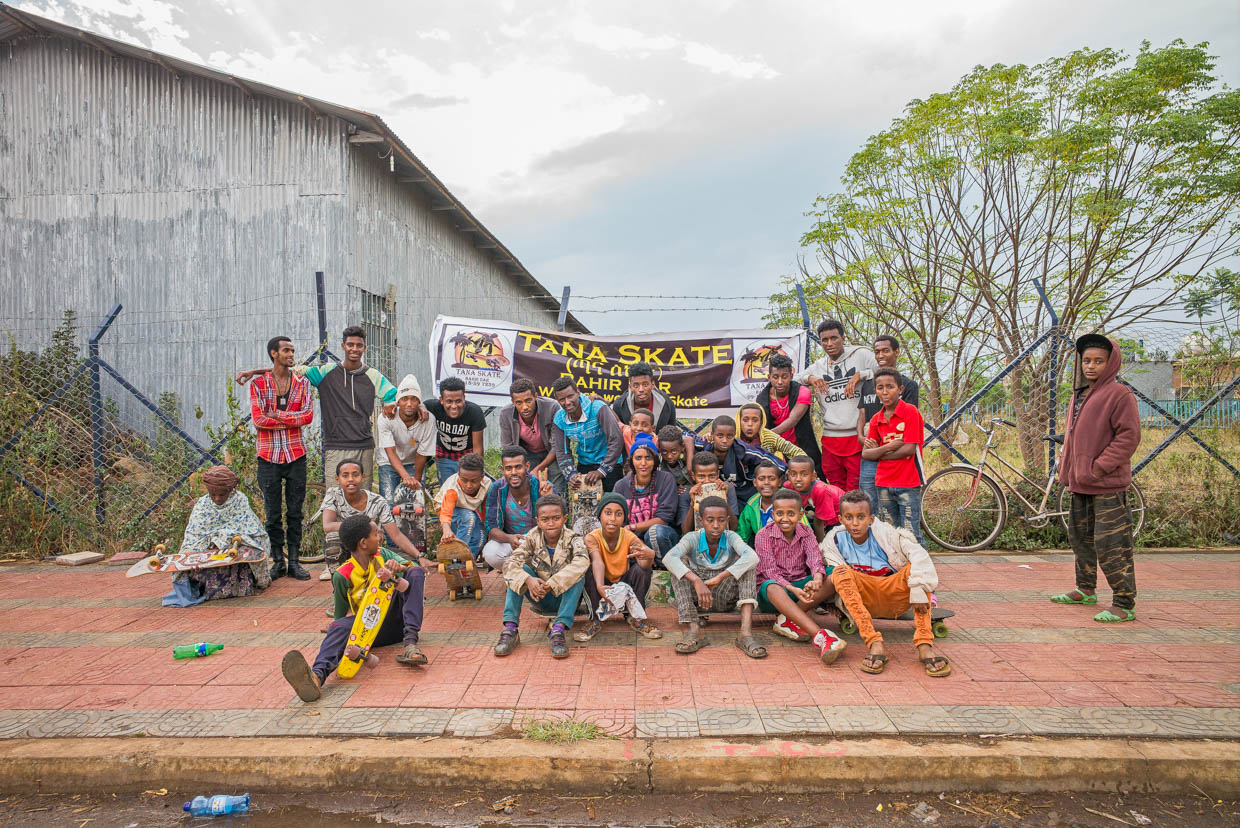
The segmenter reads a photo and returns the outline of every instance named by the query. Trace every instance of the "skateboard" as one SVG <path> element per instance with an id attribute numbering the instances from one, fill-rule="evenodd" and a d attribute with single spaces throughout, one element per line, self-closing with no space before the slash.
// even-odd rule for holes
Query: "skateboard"
<path id="1" fill-rule="evenodd" d="M 594 512 L 602 495 L 602 481 L 592 484 L 583 484 L 581 488 L 574 490 L 570 488 L 570 510 L 571 528 L 578 534 L 584 536 L 600 526 Z"/>
<path id="2" fill-rule="evenodd" d="M 701 501 L 708 497 L 714 496 L 722 498 L 726 504 L 728 488 L 726 483 L 719 482 L 710 482 L 702 484 L 700 491 L 693 499 L 693 505 L 694 525 L 695 529 L 702 529 L 700 517 L 699 508 Z"/>
<path id="3" fill-rule="evenodd" d="M 932 632 L 935 638 L 946 638 L 949 634 L 949 630 L 944 620 L 955 616 L 954 610 L 931 606 Z M 844 634 L 851 635 L 857 632 L 857 626 L 844 610 L 836 608 L 840 619 L 841 630 Z M 873 620 L 891 620 L 914 621 L 914 614 L 911 609 L 895 618 L 881 618 L 874 615 Z"/>
<path id="4" fill-rule="evenodd" d="M 384 622 L 396 592 L 396 577 L 382 583 L 376 575 L 371 577 L 367 585 L 365 599 L 356 612 L 346 645 L 357 645 L 361 651 L 355 660 L 343 655 L 337 669 L 339 678 L 346 679 L 353 677 L 367 660 L 371 648 Z"/>
<path id="5" fill-rule="evenodd" d="M 440 544 L 436 551 L 436 559 L 438 563 L 438 571 L 443 574 L 447 583 L 449 600 L 454 601 L 462 597 L 472 597 L 477 600 L 482 599 L 482 580 L 471 551 L 463 542 L 456 540 Z"/>
<path id="6" fill-rule="evenodd" d="M 396 519 L 398 528 L 410 541 L 422 556 L 427 556 L 426 520 L 426 497 L 424 487 L 413 491 L 401 483 L 394 492 L 391 507 L 393 515 Z"/>
<path id="7" fill-rule="evenodd" d="M 154 554 L 135 563 L 127 572 L 127 577 L 134 577 L 145 574 L 185 572 L 243 563 L 256 564 L 267 560 L 267 553 L 260 549 L 242 546 L 242 538 L 235 535 L 229 548 L 221 550 L 210 549 L 196 552 L 168 553 L 164 544 L 155 547 Z"/>

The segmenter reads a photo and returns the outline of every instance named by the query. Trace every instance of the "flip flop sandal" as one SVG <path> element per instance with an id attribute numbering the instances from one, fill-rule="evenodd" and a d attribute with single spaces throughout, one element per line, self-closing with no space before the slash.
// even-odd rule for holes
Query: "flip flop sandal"
<path id="1" fill-rule="evenodd" d="M 1124 617 L 1118 616 L 1113 613 L 1109 609 L 1105 609 L 1094 616 L 1095 621 L 1101 623 L 1121 623 L 1135 620 L 1135 612 L 1131 610 L 1124 610 Z"/>
<path id="2" fill-rule="evenodd" d="M 878 675 L 883 673 L 890 658 L 885 654 L 867 654 L 860 665 L 861 670 L 869 674 Z"/>
<path id="3" fill-rule="evenodd" d="M 692 654 L 705 646 L 707 642 L 697 638 L 687 637 L 676 643 L 674 648 L 677 653 L 684 655 Z"/>
<path id="4" fill-rule="evenodd" d="M 1072 590 L 1084 597 L 1080 600 L 1076 600 L 1071 597 L 1071 593 L 1063 593 L 1054 595 L 1050 597 L 1050 601 L 1059 604 L 1094 605 L 1098 602 L 1096 593 L 1092 595 L 1086 595 L 1076 590 Z"/>
<path id="5" fill-rule="evenodd" d="M 745 636 L 735 640 L 735 646 L 743 652 L 747 656 L 754 659 L 761 659 L 767 657 L 768 653 L 767 649 L 763 646 L 759 644 L 753 636 Z"/>
<path id="6" fill-rule="evenodd" d="M 949 661 L 946 657 L 939 655 L 920 659 L 925 667 L 927 675 L 934 677 L 947 677 L 951 672 L 951 666 Z M 934 669 L 933 665 L 938 662 L 942 662 L 942 666 Z"/>

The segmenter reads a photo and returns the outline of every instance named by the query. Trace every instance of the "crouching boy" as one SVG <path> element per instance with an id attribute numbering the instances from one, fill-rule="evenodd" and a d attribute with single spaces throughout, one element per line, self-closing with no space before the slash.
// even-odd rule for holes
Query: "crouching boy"
<path id="1" fill-rule="evenodd" d="M 757 554 L 735 532 L 728 530 L 731 514 L 726 501 L 716 495 L 701 499 L 699 513 L 703 529 L 687 532 L 676 546 L 669 550 L 663 562 L 672 576 L 672 585 L 678 617 L 685 630 L 682 640 L 675 645 L 676 652 L 686 655 L 695 652 L 707 643 L 700 635 L 699 609 L 726 612 L 741 607 L 741 628 L 735 645 L 753 659 L 766 657 L 767 651 L 751 636 L 752 615 L 757 602 L 755 572 L 758 561 Z"/>
<path id="2" fill-rule="evenodd" d="M 389 551 L 380 552 L 382 536 L 377 525 L 367 514 L 355 514 L 343 519 L 339 529 L 340 544 L 350 557 L 332 574 L 335 619 L 330 625 L 311 669 L 300 650 L 289 650 L 282 659 L 282 674 L 305 703 L 320 699 L 322 685 L 344 656 L 355 659 L 361 654 L 357 645 L 347 643 L 359 606 L 364 602 L 366 589 L 371 577 L 377 576 L 382 583 L 396 578 L 395 594 L 372 648 L 403 642 L 404 647 L 396 662 L 408 665 L 424 665 L 428 661 L 417 645 L 423 615 L 425 574 L 420 567 Z M 378 657 L 372 653 L 366 661 L 370 666 L 377 662 Z"/>
<path id="3" fill-rule="evenodd" d="M 889 660 L 883 649 L 882 635 L 874 629 L 872 618 L 895 618 L 912 608 L 915 622 L 914 643 L 927 674 L 933 677 L 945 677 L 952 671 L 948 659 L 934 652 L 929 594 L 937 587 L 937 574 L 929 553 L 916 541 L 911 532 L 874 518 L 869 497 L 861 490 L 852 490 L 841 498 L 841 525 L 832 530 L 820 546 L 825 564 L 831 568 L 831 580 L 838 594 L 836 600 L 850 615 L 869 650 L 860 667 L 865 673 L 881 674 Z"/>
<path id="4" fill-rule="evenodd" d="M 573 625 L 575 612 L 581 599 L 591 561 L 581 536 L 565 525 L 567 508 L 563 499 L 550 493 L 539 499 L 536 508 L 536 527 L 526 534 L 504 564 L 504 579 L 508 587 L 503 614 L 503 629 L 494 650 L 495 656 L 508 656 L 519 644 L 519 618 L 526 595 L 540 611 L 557 613 L 548 635 L 553 658 L 566 658 L 569 654 L 566 635 Z"/>

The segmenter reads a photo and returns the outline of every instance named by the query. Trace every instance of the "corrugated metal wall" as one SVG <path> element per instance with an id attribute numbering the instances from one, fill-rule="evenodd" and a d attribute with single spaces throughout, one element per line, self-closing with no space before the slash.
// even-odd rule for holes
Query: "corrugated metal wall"
<path id="1" fill-rule="evenodd" d="M 75 309 L 83 324 L 82 339 L 115 301 L 126 306 L 105 342 L 102 354 L 148 396 L 174 390 L 181 395 L 191 433 L 202 434 L 191 412 L 200 407 L 207 421 L 223 421 L 225 380 L 237 369 L 264 365 L 263 342 L 276 332 L 290 335 L 303 353 L 314 347 L 317 333 L 312 272 L 327 272 L 330 342 L 358 313 L 346 290 L 349 283 L 382 295 L 395 284 L 399 325 L 398 374 L 411 370 L 426 378 L 426 334 L 436 313 L 489 314 L 533 323 L 523 291 L 391 173 L 372 145 L 350 146 L 344 122 L 283 101 L 249 97 L 240 89 L 126 58 L 111 58 L 86 44 L 32 36 L 0 45 L 0 286 L 0 333 L 10 332 L 25 348 L 44 343 L 65 309 Z"/>

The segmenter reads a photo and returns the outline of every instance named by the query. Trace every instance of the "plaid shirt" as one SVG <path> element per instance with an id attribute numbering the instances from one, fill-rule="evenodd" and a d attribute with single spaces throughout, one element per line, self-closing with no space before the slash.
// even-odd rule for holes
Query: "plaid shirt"
<path id="1" fill-rule="evenodd" d="M 304 427 L 312 422 L 314 416 L 310 382 L 303 377 L 292 374 L 286 411 L 279 411 L 276 406 L 276 390 L 272 374 L 268 371 L 252 381 L 250 390 L 251 412 L 257 435 L 257 456 L 270 463 L 281 464 L 290 463 L 304 456 L 306 452 L 302 434 Z"/>
<path id="2" fill-rule="evenodd" d="M 818 548 L 813 530 L 803 523 L 798 523 L 793 542 L 788 542 L 779 527 L 772 520 L 755 535 L 755 548 L 759 558 L 757 569 L 757 580 L 759 584 L 769 580 L 786 587 L 790 586 L 790 581 L 825 572 L 823 557 Z"/>

